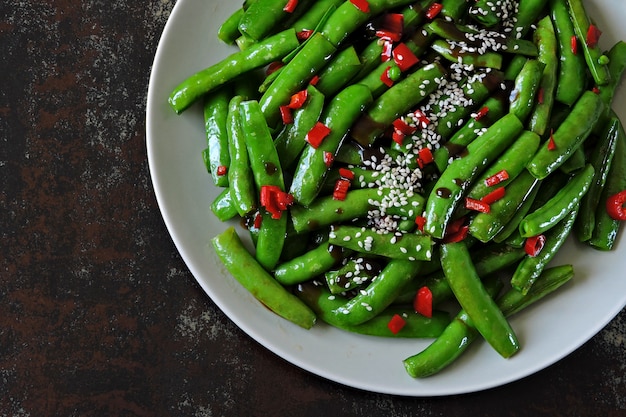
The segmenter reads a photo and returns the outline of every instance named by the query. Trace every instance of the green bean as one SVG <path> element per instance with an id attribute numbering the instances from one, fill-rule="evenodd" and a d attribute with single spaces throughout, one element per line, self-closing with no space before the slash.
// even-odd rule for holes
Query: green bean
<path id="1" fill-rule="evenodd" d="M 590 19 L 581 0 L 567 0 L 570 14 L 579 43 L 582 47 L 585 59 L 588 68 L 595 81 L 599 86 L 608 84 L 611 80 L 611 76 L 608 69 L 607 65 L 601 63 L 601 58 L 604 54 L 598 44 L 591 44 L 587 40 L 587 35 L 591 24 Z"/>
<path id="2" fill-rule="evenodd" d="M 526 122 L 532 111 L 536 102 L 536 96 L 539 90 L 543 72 L 546 65 L 537 59 L 529 59 L 525 64 L 515 80 L 515 86 L 510 97 L 510 112 L 518 117 L 522 122 Z"/>
<path id="3" fill-rule="evenodd" d="M 431 48 L 440 55 L 449 61 L 455 63 L 459 62 L 468 65 L 472 65 L 476 67 L 498 69 L 502 69 L 503 58 L 501 54 L 493 52 L 488 52 L 482 53 L 469 51 L 444 40 L 436 40 L 431 44 Z"/>
<path id="4" fill-rule="evenodd" d="M 505 80 L 510 81 L 514 81 L 528 60 L 529 58 L 525 56 L 521 55 L 514 55 L 510 60 L 504 72 L 504 76 Z"/>
<path id="5" fill-rule="evenodd" d="M 230 196 L 234 206 L 240 216 L 243 217 L 252 212 L 257 208 L 257 191 L 254 184 L 253 176 L 249 157 L 241 121 L 240 106 L 243 100 L 241 96 L 234 96 L 229 103 L 229 110 L 227 118 L 227 135 L 229 152 L 231 160 L 230 166 L 228 171 Z"/>
<path id="6" fill-rule="evenodd" d="M 270 131 L 267 125 L 260 105 L 258 101 L 245 101 L 240 104 L 240 112 L 242 124 L 242 129 L 250 159 L 250 163 L 254 180 L 258 191 L 264 186 L 276 186 L 285 191 L 283 173 Z M 278 262 L 284 245 L 287 222 L 287 215 L 276 218 L 265 210 L 261 210 L 262 223 L 259 229 L 258 240 L 256 246 L 256 258 L 260 264 L 269 270 L 273 269 Z"/>
<path id="7" fill-rule="evenodd" d="M 348 131 L 353 123 L 371 102 L 371 94 L 366 87 L 356 84 L 346 88 L 334 97 L 324 110 L 321 121 L 331 132 L 317 148 L 310 146 L 306 146 L 300 158 L 295 170 L 290 192 L 298 203 L 305 206 L 310 205 L 318 194 L 328 170 L 326 152 L 334 156 L 337 152 Z"/>
<path id="8" fill-rule="evenodd" d="M 443 0 L 440 2 L 442 6 L 441 15 L 445 18 L 449 18 L 454 21 L 458 21 L 467 13 L 468 9 L 468 4 L 467 0 Z"/>
<path id="9" fill-rule="evenodd" d="M 531 161 L 528 166 L 529 171 L 538 179 L 542 179 L 546 177 L 564 163 L 571 155 L 585 140 L 589 135 L 593 129 L 595 124 L 602 114 L 605 106 L 603 100 L 596 94 L 590 91 L 585 91 L 574 106 L 569 114 L 553 135 L 553 142 L 556 149 L 553 149 L 549 146 L 541 146 Z"/>
<path id="10" fill-rule="evenodd" d="M 274 276 L 277 281 L 284 285 L 294 285 L 311 279 L 327 271 L 344 258 L 351 253 L 351 251 L 330 243 L 326 241 L 309 251 L 300 256 L 278 265 L 274 270 Z"/>
<path id="11" fill-rule="evenodd" d="M 624 72 L 626 69 L 626 42 L 622 41 L 618 41 L 609 51 L 607 55 L 610 60 L 608 68 L 611 78 L 610 82 L 605 85 L 598 86 L 599 94 L 606 106 L 604 118 L 606 120 L 610 119 L 610 111 L 616 89 L 623 77 Z"/>
<path id="12" fill-rule="evenodd" d="M 232 226 L 212 239 L 213 246 L 218 256 L 227 269 L 240 284 L 265 306 L 280 316 L 306 329 L 310 328 L 316 323 L 316 314 L 298 298 L 290 293 L 273 278 L 263 268 L 248 251 L 243 244 Z"/>
<path id="13" fill-rule="evenodd" d="M 239 22 L 246 11 L 241 7 L 234 12 L 222 23 L 218 29 L 217 34 L 218 39 L 227 44 L 230 45 L 234 44 L 237 39 L 241 36 L 241 32 L 239 30 Z"/>
<path id="14" fill-rule="evenodd" d="M 287 18 L 290 14 L 283 10 L 289 0 L 258 0 L 249 6 L 239 21 L 239 30 L 240 32 L 257 41 L 261 40 L 271 33 L 279 26 L 280 22 Z"/>
<path id="15" fill-rule="evenodd" d="M 576 206 L 555 226 L 548 231 L 545 236 L 545 244 L 537 256 L 527 256 L 520 262 L 511 279 L 511 286 L 515 289 L 523 294 L 527 294 L 531 289 L 549 263 L 554 257 L 569 235 L 572 229 L 578 210 L 578 206 Z"/>
<path id="16" fill-rule="evenodd" d="M 238 215 L 238 213 L 234 204 L 229 188 L 224 188 L 220 194 L 215 198 L 211 205 L 211 210 L 219 220 L 224 222 L 233 218 Z"/>
<path id="17" fill-rule="evenodd" d="M 396 306 L 390 306 L 378 315 L 364 323 L 357 325 L 349 325 L 337 320 L 332 311 L 340 307 L 347 302 L 346 298 L 331 294 L 326 288 L 310 283 L 298 285 L 296 294 L 316 313 L 321 320 L 332 326 L 354 333 L 374 336 L 404 338 L 425 338 L 438 337 L 450 321 L 448 313 L 434 310 L 432 318 L 428 318 L 415 312 L 411 308 Z M 394 314 L 402 317 L 405 323 L 400 332 L 394 333 L 389 329 L 388 325 Z"/>
<path id="18" fill-rule="evenodd" d="M 581 169 L 586 165 L 587 161 L 587 156 L 583 147 L 584 146 L 579 146 L 573 153 L 559 168 L 559 170 L 567 174 L 573 173 Z"/>
<path id="19" fill-rule="evenodd" d="M 437 88 L 437 81 L 443 77 L 445 70 L 439 63 L 425 65 L 400 82 L 395 84 L 377 99 L 359 119 L 352 128 L 351 136 L 362 146 L 370 146 L 395 119 L 411 110 L 429 94 Z"/>
<path id="20" fill-rule="evenodd" d="M 497 234 L 512 220 L 517 212 L 522 206 L 532 195 L 540 182 L 525 170 L 506 187 L 506 195 L 499 200 L 491 204 L 489 212 L 476 214 L 471 221 L 469 227 L 470 234 L 483 242 L 488 242 L 494 239 Z"/>
<path id="21" fill-rule="evenodd" d="M 525 240 L 519 233 L 519 224 L 521 221 L 531 209 L 531 208 L 541 187 L 541 183 L 538 187 L 533 187 L 530 193 L 526 197 L 516 212 L 509 221 L 493 238 L 494 242 L 499 243 L 506 242 L 508 246 L 516 248 L 521 248 Z M 517 242 L 515 239 L 514 235 L 519 236 Z"/>
<path id="22" fill-rule="evenodd" d="M 430 237 L 425 235 L 413 234 L 402 234 L 390 233 L 382 234 L 370 228 L 360 227 L 345 225 L 333 226 L 329 237 L 329 242 L 335 245 L 344 247 L 351 250 L 364 251 L 369 254 L 386 257 L 392 259 L 399 259 L 427 261 L 431 259 L 433 243 Z"/>
<path id="23" fill-rule="evenodd" d="M 293 123 L 285 125 L 274 141 L 281 165 L 284 168 L 291 166 L 293 162 L 297 160 L 300 154 L 306 145 L 306 143 L 303 139 L 316 123 L 321 115 L 325 101 L 325 97 L 318 89 L 310 85 L 307 88 L 307 100 L 302 108 L 293 111 Z"/>
<path id="24" fill-rule="evenodd" d="M 333 45 L 326 40 L 321 34 L 315 34 L 306 42 L 304 48 L 282 69 L 280 73 L 264 93 L 259 102 L 267 121 L 268 125 L 272 127 L 276 125 L 280 117 L 280 106 L 288 104 L 292 95 L 303 88 L 318 71 L 327 64 L 336 49 Z"/>
<path id="25" fill-rule="evenodd" d="M 579 241 L 585 241 L 591 239 L 595 222 L 595 213 L 600 200 L 600 196 L 605 185 L 611 167 L 620 130 L 621 124 L 618 117 L 614 115 L 603 133 L 600 141 L 595 146 L 589 161 L 594 168 L 594 175 L 592 182 L 588 191 L 581 200 L 579 213 L 574 226 L 574 233 Z"/>
<path id="26" fill-rule="evenodd" d="M 228 149 L 228 138 L 226 130 L 226 122 L 231 94 L 229 88 L 221 88 L 215 92 L 206 96 L 204 102 L 204 122 L 206 135 L 208 154 L 208 165 L 214 184 L 220 187 L 224 187 L 228 186 L 228 176 L 220 171 L 220 167 L 228 168 L 230 165 L 230 155 Z"/>
<path id="27" fill-rule="evenodd" d="M 611 196 L 626 189 L 626 134 L 621 123 L 618 129 L 618 134 L 615 152 L 607 180 L 598 204 L 595 215 L 595 223 L 592 236 L 587 243 L 595 249 L 608 251 L 613 249 L 617 238 L 621 229 L 623 222 L 610 217 L 606 209 L 605 204 L 606 200 Z"/>
<path id="28" fill-rule="evenodd" d="M 405 285 L 419 273 L 420 265 L 419 261 L 416 262 L 398 259 L 394 259 L 387 264 L 375 280 L 367 286 L 367 288 L 359 292 L 359 294 L 342 305 L 335 308 L 330 312 L 337 323 L 342 326 L 352 326 L 361 324 L 375 317 L 387 308 L 400 293 Z"/>
<path id="29" fill-rule="evenodd" d="M 319 80 L 316 85 L 317 89 L 326 96 L 331 97 L 344 87 L 354 77 L 361 67 L 361 63 L 354 47 L 350 46 L 337 53 L 327 66 L 320 71 L 319 76 Z"/>
<path id="30" fill-rule="evenodd" d="M 534 108 L 531 113 L 529 123 L 529 129 L 539 135 L 543 135 L 548 127 L 553 106 L 555 94 L 559 64 L 557 56 L 557 43 L 553 25 L 549 17 L 550 16 L 546 16 L 537 23 L 537 28 L 534 33 L 534 40 L 538 44 L 539 50 L 538 60 L 544 64 L 544 68 L 539 86 L 539 96 Z"/>
<path id="31" fill-rule="evenodd" d="M 532 25 L 543 12 L 547 2 L 544 0 L 520 0 L 515 17 L 515 27 L 513 31 L 514 36 L 519 39 L 523 38 L 530 29 L 531 29 Z"/>
<path id="32" fill-rule="evenodd" d="M 181 113 L 200 97 L 209 92 L 245 73 L 264 66 L 284 56 L 298 46 L 299 42 L 294 30 L 290 29 L 272 36 L 258 43 L 243 51 L 236 52 L 225 59 L 189 77 L 176 87 L 169 96 L 169 104 L 176 113 Z"/>
<path id="33" fill-rule="evenodd" d="M 475 20 L 482 25 L 486 27 L 491 27 L 495 26 L 501 22 L 501 10 L 495 7 L 492 7 L 493 3 L 489 0 L 477 0 L 474 5 L 470 6 L 470 16 Z"/>
<path id="34" fill-rule="evenodd" d="M 557 223 L 568 215 L 574 208 L 578 206 L 582 198 L 588 190 L 593 179 L 595 170 L 591 164 L 587 164 L 585 168 L 575 174 L 559 192 L 546 202 L 544 206 L 529 214 L 521 221 L 519 226 L 522 237 L 530 237 L 539 235 L 550 229 Z"/>
<path id="35" fill-rule="evenodd" d="M 299 32 L 305 30 L 314 30 L 322 20 L 329 10 L 335 10 L 338 6 L 344 2 L 344 0 L 318 0 L 313 2 L 306 12 L 295 22 L 293 23 L 292 27 Z"/>
<path id="36" fill-rule="evenodd" d="M 478 331 L 493 348 L 504 358 L 509 358 L 519 350 L 520 346 L 515 333 L 491 296 L 486 290 L 476 271 L 467 248 L 463 242 L 443 244 L 440 248 L 442 266 L 447 280 L 458 302 L 471 318 Z"/>
<path id="37" fill-rule="evenodd" d="M 379 274 L 382 269 L 377 258 L 365 253 L 357 252 L 351 258 L 346 260 L 340 268 L 327 271 L 324 275 L 327 287 L 332 294 L 341 294 L 367 285 Z"/>
<path id="38" fill-rule="evenodd" d="M 426 224 L 424 230 L 432 236 L 439 239 L 443 238 L 447 225 L 451 219 L 455 210 L 465 191 L 470 187 L 473 180 L 501 153 L 513 142 L 524 127 L 516 116 L 509 114 L 492 125 L 485 133 L 468 145 L 468 155 L 453 161 L 441 175 L 435 184 L 427 200 L 425 211 Z"/>
<path id="39" fill-rule="evenodd" d="M 557 79 L 556 100 L 569 106 L 573 105 L 580 96 L 584 90 L 586 78 L 585 76 L 586 66 L 583 55 L 578 53 L 574 53 L 571 43 L 575 33 L 574 28 L 569 13 L 568 6 L 565 0 L 551 0 L 549 4 L 551 16 L 556 34 L 559 47 L 559 73 Z"/>

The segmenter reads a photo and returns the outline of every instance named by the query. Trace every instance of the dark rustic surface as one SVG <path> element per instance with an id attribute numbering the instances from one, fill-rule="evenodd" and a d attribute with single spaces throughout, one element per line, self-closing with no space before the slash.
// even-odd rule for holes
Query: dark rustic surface
<path id="1" fill-rule="evenodd" d="M 0 336 L 0 415 L 5 416 L 377 416 L 626 416 L 626 310 L 578 351 L 540 373 L 506 386 L 479 393 L 454 397 L 415 399 L 370 394 L 339 386 L 308 374 L 268 352 L 234 326 L 199 288 L 174 248 L 160 216 L 148 173 L 145 143 L 145 107 L 148 78 L 159 37 L 175 1 L 167 0 L 3 0 L 0 4 Z"/>

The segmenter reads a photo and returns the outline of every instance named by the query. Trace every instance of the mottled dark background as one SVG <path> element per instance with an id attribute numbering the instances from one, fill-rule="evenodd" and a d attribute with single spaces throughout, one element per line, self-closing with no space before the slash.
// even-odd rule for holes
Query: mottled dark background
<path id="1" fill-rule="evenodd" d="M 333 384 L 296 368 L 264 349 L 234 326 L 199 288 L 178 255 L 159 214 L 148 172 L 145 142 L 145 108 L 148 79 L 159 36 L 175 2 L 167 0 L 1 0 L 0 9 L 0 415 L 5 416 L 379 416 L 593 416 L 616 417 L 626 415 L 626 310 L 586 345 L 552 367 L 519 382 L 485 392 L 454 397 L 414 399 L 364 393 Z"/>

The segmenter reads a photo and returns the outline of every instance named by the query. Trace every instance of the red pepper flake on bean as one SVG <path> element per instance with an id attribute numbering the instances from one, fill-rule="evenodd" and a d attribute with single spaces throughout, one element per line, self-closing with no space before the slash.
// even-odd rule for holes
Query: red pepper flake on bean
<path id="1" fill-rule="evenodd" d="M 331 167 L 334 161 L 334 156 L 331 152 L 325 151 L 323 157 L 324 155 L 324 161 L 325 165 L 329 168 Z"/>
<path id="2" fill-rule="evenodd" d="M 294 197 L 290 194 L 281 190 L 278 186 L 265 185 L 261 187 L 260 194 L 260 203 L 271 215 L 273 219 L 280 219 L 283 211 L 285 211 L 294 201 Z"/>
<path id="3" fill-rule="evenodd" d="M 497 185 L 506 180 L 509 179 L 509 175 L 507 171 L 505 170 L 501 170 L 495 174 L 487 178 L 486 177 L 485 184 L 486 186 L 491 187 Z"/>
<path id="4" fill-rule="evenodd" d="M 506 192 L 505 187 L 498 187 L 483 197 L 482 196 L 481 201 L 489 205 L 490 205 L 503 198 L 506 194 Z"/>
<path id="5" fill-rule="evenodd" d="M 398 334 L 406 324 L 406 320 L 403 318 L 398 314 L 394 314 L 388 323 L 388 327 L 390 331 L 394 334 Z"/>
<path id="6" fill-rule="evenodd" d="M 369 13 L 370 9 L 369 2 L 366 0 L 350 0 L 351 3 L 361 11 L 365 13 Z"/>
<path id="7" fill-rule="evenodd" d="M 298 3 L 298 0 L 288 0 L 287 4 L 284 6 L 283 11 L 287 12 L 288 13 L 293 13 Z"/>
<path id="8" fill-rule="evenodd" d="M 282 121 L 285 125 L 293 123 L 294 121 L 292 110 L 288 105 L 284 105 L 286 106 L 280 106 L 279 108 L 281 116 Z"/>
<path id="9" fill-rule="evenodd" d="M 467 209 L 476 211 L 484 213 L 489 213 L 490 211 L 490 205 L 487 203 L 481 200 L 474 199 L 466 196 L 465 201 L 465 208 Z"/>
<path id="10" fill-rule="evenodd" d="M 217 167 L 216 174 L 219 176 L 223 176 L 227 174 L 228 170 L 227 166 L 221 165 Z"/>
<path id="11" fill-rule="evenodd" d="M 524 247 L 525 252 L 531 257 L 536 257 L 541 251 L 545 245 L 546 239 L 545 235 L 538 235 L 526 239 Z"/>
<path id="12" fill-rule="evenodd" d="M 403 30 L 404 24 L 404 17 L 402 14 L 394 13 L 389 13 L 384 16 L 379 29 L 376 31 L 375 35 L 380 38 L 389 40 L 393 42 L 398 42 L 402 37 Z"/>
<path id="13" fill-rule="evenodd" d="M 414 311 L 428 318 L 432 318 L 433 308 L 433 296 L 432 292 L 429 287 L 425 286 L 418 290 L 414 299 L 413 304 Z"/>
<path id="14" fill-rule="evenodd" d="M 387 62 L 392 59 L 393 44 L 392 42 L 388 40 L 384 40 L 383 47 L 381 54 L 381 61 L 383 62 Z"/>
<path id="15" fill-rule="evenodd" d="M 477 111 L 474 117 L 474 120 L 478 121 L 488 115 L 489 109 L 487 106 L 483 106 L 478 112 Z"/>
<path id="16" fill-rule="evenodd" d="M 312 147 L 316 149 L 320 146 L 323 141 L 331 132 L 329 128 L 322 123 L 318 121 L 310 131 L 306 135 L 305 139 Z"/>
<path id="17" fill-rule="evenodd" d="M 314 32 L 313 30 L 305 29 L 304 30 L 297 32 L 296 35 L 299 41 L 302 42 L 306 41 L 308 39 L 312 36 Z"/>
<path id="18" fill-rule="evenodd" d="M 428 9 L 426 13 L 426 17 L 431 20 L 435 18 L 441 11 L 443 9 L 443 5 L 439 3 L 433 3 Z"/>
<path id="19" fill-rule="evenodd" d="M 279 60 L 268 65 L 267 69 L 266 70 L 266 75 L 269 75 L 283 67 L 284 67 L 285 64 Z"/>
<path id="20" fill-rule="evenodd" d="M 592 48 L 596 46 L 597 46 L 599 40 L 602 33 L 598 28 L 598 27 L 593 24 L 590 24 L 590 25 L 587 32 L 586 42 L 588 46 Z"/>
<path id="21" fill-rule="evenodd" d="M 403 73 L 408 70 L 418 63 L 419 59 L 404 43 L 400 43 L 393 50 L 392 55 L 395 62 L 398 66 Z"/>
<path id="22" fill-rule="evenodd" d="M 337 200 L 342 201 L 347 197 L 347 193 L 351 185 L 350 181 L 346 179 L 340 179 L 336 181 L 333 193 L 333 199 Z"/>
<path id="23" fill-rule="evenodd" d="M 292 95 L 288 107 L 292 109 L 298 109 L 302 107 L 305 103 L 308 97 L 308 90 L 304 89 Z"/>
<path id="24" fill-rule="evenodd" d="M 463 217 L 452 222 L 448 225 L 446 229 L 446 233 L 441 243 L 454 243 L 463 241 L 467 236 L 469 232 L 469 227 L 466 223 L 465 225 L 466 219 Z"/>
<path id="25" fill-rule="evenodd" d="M 415 221 L 419 231 L 422 232 L 424 231 L 424 227 L 426 223 L 426 219 L 425 217 L 420 215 L 421 216 L 416 216 Z"/>
<path id="26" fill-rule="evenodd" d="M 390 75 L 390 71 L 391 67 L 387 67 L 383 73 L 382 73 L 380 78 L 381 80 L 386 86 L 391 87 L 393 86 L 394 82 L 391 78 Z"/>
<path id="27" fill-rule="evenodd" d="M 619 221 L 626 221 L 626 209 L 624 206 L 626 203 L 626 189 L 609 197 L 606 201 L 606 208 L 607 212 L 612 219 Z"/>
<path id="28" fill-rule="evenodd" d="M 572 54 L 577 55 L 578 51 L 578 40 L 575 34 L 571 36 L 570 45 Z"/>
<path id="29" fill-rule="evenodd" d="M 315 75 L 310 81 L 309 84 L 313 86 L 316 86 L 318 83 L 320 79 L 319 75 Z"/>
<path id="30" fill-rule="evenodd" d="M 550 136 L 547 145 L 547 149 L 551 151 L 556 150 L 557 146 L 554 138 L 554 134 L 552 130 L 550 133 Z"/>

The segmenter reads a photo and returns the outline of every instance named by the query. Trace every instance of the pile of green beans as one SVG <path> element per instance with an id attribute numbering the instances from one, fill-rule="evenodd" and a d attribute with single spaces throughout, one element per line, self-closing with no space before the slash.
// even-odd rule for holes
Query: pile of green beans
<path id="1" fill-rule="evenodd" d="M 168 103 L 177 114 L 198 102 L 203 108 L 207 147 L 202 156 L 214 185 L 223 189 L 211 207 L 218 220 L 234 223 L 212 240 L 216 253 L 233 276 L 271 311 L 309 330 L 318 320 L 345 331 L 380 337 L 433 338 L 431 346 L 402 361 L 411 377 L 425 377 L 446 369 L 478 336 L 484 339 L 504 358 L 512 357 L 523 347 L 507 318 L 550 293 L 574 277 L 573 266 L 550 264 L 567 239 L 573 238 L 596 250 L 613 250 L 622 224 L 608 214 L 604 204 L 610 196 L 626 189 L 626 133 L 611 104 L 626 65 L 626 43 L 620 41 L 605 51 L 596 40 L 602 31 L 594 26 L 581 0 L 504 0 L 499 11 L 487 1 L 447 0 L 320 0 L 316 1 L 248 0 L 221 25 L 216 36 L 234 48 L 232 55 L 190 76 L 172 91 Z M 250 253 L 238 234 L 248 233 L 256 248 Z"/>

